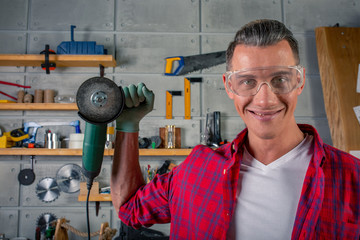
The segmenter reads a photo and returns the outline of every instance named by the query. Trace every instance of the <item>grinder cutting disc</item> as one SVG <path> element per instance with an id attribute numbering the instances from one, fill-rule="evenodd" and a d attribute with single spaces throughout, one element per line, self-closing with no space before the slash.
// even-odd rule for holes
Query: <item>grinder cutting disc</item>
<path id="1" fill-rule="evenodd" d="M 89 123 L 97 124 L 101 124 L 108 123 L 116 119 L 121 113 L 124 107 L 125 99 L 123 91 L 121 87 L 117 86 L 114 82 L 107 78 L 101 77 L 94 77 L 85 81 L 79 88 L 77 92 L 76 99 L 77 105 L 79 109 L 79 116 Z"/>
<path id="2" fill-rule="evenodd" d="M 68 193 L 74 193 L 80 190 L 80 183 L 82 175 L 81 174 L 81 168 L 79 165 L 75 164 L 67 164 L 63 166 L 57 171 L 56 178 L 56 180 L 61 190 L 62 191 Z"/>

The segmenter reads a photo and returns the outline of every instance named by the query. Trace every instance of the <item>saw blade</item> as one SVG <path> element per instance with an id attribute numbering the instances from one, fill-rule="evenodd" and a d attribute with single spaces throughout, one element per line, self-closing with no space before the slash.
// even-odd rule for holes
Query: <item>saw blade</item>
<path id="1" fill-rule="evenodd" d="M 80 190 L 80 184 L 82 177 L 81 168 L 79 165 L 75 164 L 67 164 L 63 166 L 57 171 L 56 178 L 56 180 L 61 191 L 68 193 L 74 193 Z"/>
<path id="2" fill-rule="evenodd" d="M 41 232 L 41 233 L 45 234 L 46 229 L 48 229 L 51 223 L 57 220 L 57 218 L 55 214 L 49 213 L 44 213 L 40 215 L 37 220 L 37 227 L 39 227 Z"/>
<path id="3" fill-rule="evenodd" d="M 204 54 L 195 55 L 189 56 L 183 56 L 171 57 L 166 59 L 166 66 L 165 75 L 174 76 L 178 76 L 187 74 L 196 71 L 209 68 L 226 62 L 226 51 L 218 51 L 220 52 L 215 52 Z M 178 67 L 173 71 L 173 64 L 174 62 L 178 63 Z"/>
<path id="4" fill-rule="evenodd" d="M 60 190 L 58 185 L 55 179 L 50 177 L 45 177 L 39 181 L 36 187 L 36 193 L 39 199 L 44 202 L 51 202 L 58 198 L 58 197 L 60 194 Z"/>
<path id="5" fill-rule="evenodd" d="M 79 111 L 79 114 L 85 121 L 96 124 L 108 123 L 116 119 L 121 113 L 125 103 L 125 97 L 122 88 L 119 88 L 114 82 L 107 78 L 101 77 L 95 77 L 87 80 L 83 83 L 79 88 L 76 95 L 76 100 Z"/>

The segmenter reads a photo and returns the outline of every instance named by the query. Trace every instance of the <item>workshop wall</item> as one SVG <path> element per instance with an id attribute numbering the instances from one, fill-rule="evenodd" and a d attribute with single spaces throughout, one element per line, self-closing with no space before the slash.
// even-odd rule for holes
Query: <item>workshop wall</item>
<path id="1" fill-rule="evenodd" d="M 345 27 L 359 27 L 360 3 L 354 0 L 273 0 L 269 1 L 259 0 L 149 0 L 145 1 L 137 0 L 0 0 L 0 54 L 39 54 L 48 43 L 53 50 L 63 41 L 70 41 L 70 25 L 75 25 L 75 41 L 95 41 L 106 48 L 109 54 L 114 55 L 117 61 L 116 68 L 105 68 L 105 77 L 112 79 L 117 84 L 123 86 L 143 82 L 156 94 L 154 110 L 141 123 L 140 137 L 150 137 L 158 134 L 158 128 L 171 123 L 181 128 L 182 147 L 192 147 L 199 143 L 203 132 L 207 113 L 221 111 L 221 137 L 230 141 L 245 127 L 226 94 L 222 82 L 222 74 L 225 70 L 225 64 L 190 74 L 191 77 L 202 77 L 202 83 L 191 83 L 191 120 L 184 120 L 184 96 L 174 96 L 173 101 L 173 120 L 165 120 L 165 90 L 184 91 L 184 77 L 174 77 L 164 76 L 164 58 L 179 55 L 185 56 L 225 50 L 237 30 L 245 23 L 260 18 L 270 18 L 282 21 L 292 30 L 299 41 L 301 62 L 306 68 L 306 84 L 303 93 L 299 98 L 295 115 L 298 123 L 308 123 L 315 126 L 325 142 L 331 144 L 331 139 L 325 111 L 317 61 L 314 28 L 321 26 L 332 26 L 338 23 Z M 67 163 L 81 164 L 81 157 L 47 156 L 35 156 L 33 167 L 36 177 L 34 183 L 28 186 L 20 185 L 17 177 L 20 170 L 32 167 L 28 156 L 0 156 L 0 233 L 5 233 L 8 238 L 20 236 L 34 239 L 36 226 L 40 216 L 45 213 L 51 213 L 58 217 L 64 217 L 69 220 L 71 225 L 84 232 L 86 232 L 85 203 L 77 201 L 77 193 L 61 193 L 53 202 L 42 202 L 35 192 L 36 186 L 43 177 L 55 178 L 58 170 Z M 57 95 L 75 95 L 80 84 L 91 77 L 99 75 L 99 68 L 58 68 L 48 76 L 40 67 L 0 67 L 0 80 L 32 86 L 27 92 L 34 94 L 35 89 L 54 89 Z M 20 127 L 27 121 L 52 122 L 80 120 L 75 111 L 0 111 L 0 127 L 3 133 Z M 95 203 L 90 203 L 91 225 L 92 232 L 99 230 L 101 222 L 110 222 L 111 227 L 119 229 L 120 223 L 109 202 L 102 202 L 97 217 L 95 215 Z M 167 158 L 179 164 L 183 157 L 141 157 L 142 165 L 150 164 L 154 168 L 161 166 Z M 97 179 L 102 187 L 109 185 L 112 157 L 105 157 L 102 172 Z M 50 129 L 65 138 L 75 130 L 70 126 L 58 126 Z M 1 85 L 0 90 L 15 97 L 20 89 L 12 86 Z M 45 127 L 37 132 L 37 141 L 43 144 Z M 156 226 L 167 234 L 169 231 L 169 225 Z M 70 239 L 83 239 L 70 233 Z M 0 99 L 12 100 L 1 94 Z M 84 130 L 85 123 L 81 121 L 81 129 Z"/>

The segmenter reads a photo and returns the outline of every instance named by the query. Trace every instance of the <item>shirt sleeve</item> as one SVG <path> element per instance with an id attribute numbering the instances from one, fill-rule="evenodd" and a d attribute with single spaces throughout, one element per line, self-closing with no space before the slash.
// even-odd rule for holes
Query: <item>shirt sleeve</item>
<path id="1" fill-rule="evenodd" d="M 124 204 L 120 207 L 118 215 L 122 222 L 129 226 L 131 226 L 134 228 L 139 228 L 142 226 L 148 227 L 156 223 L 170 223 L 171 217 L 169 207 L 169 186 L 173 176 L 173 171 L 162 175 L 157 174 L 151 182 L 139 188 L 137 192 Z"/>

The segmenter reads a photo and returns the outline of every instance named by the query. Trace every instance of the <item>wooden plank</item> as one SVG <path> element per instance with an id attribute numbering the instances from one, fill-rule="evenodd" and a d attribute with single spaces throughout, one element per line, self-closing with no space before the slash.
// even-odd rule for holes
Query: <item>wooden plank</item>
<path id="1" fill-rule="evenodd" d="M 64 156 L 82 156 L 82 149 L 75 149 L 61 148 L 57 149 L 35 148 L 0 148 L 0 155 L 24 155 L 53 156 L 57 155 Z M 139 149 L 139 155 L 142 156 L 185 156 L 189 155 L 192 149 Z M 104 149 L 104 156 L 113 156 L 114 152 L 114 149 Z"/>
<path id="2" fill-rule="evenodd" d="M 65 111 L 78 110 L 76 103 L 0 103 L 0 110 L 43 110 L 47 111 L 49 110 L 60 111 Z"/>
<path id="3" fill-rule="evenodd" d="M 36 148 L 0 148 L 0 155 L 18 155 L 45 156 L 57 156 L 55 155 L 64 156 L 81 156 L 82 154 L 82 149 L 68 149 L 62 148 L 56 149 Z"/>
<path id="4" fill-rule="evenodd" d="M 116 67 L 116 61 L 112 55 L 69 55 L 63 54 L 61 55 L 49 55 L 49 61 L 55 63 L 56 63 L 56 67 L 99 67 L 99 63 L 105 67 Z M 0 66 L 32 66 L 39 67 L 45 62 L 45 58 L 43 54 L 0 54 Z"/>
<path id="5" fill-rule="evenodd" d="M 356 85 L 358 69 L 360 62 L 360 28 L 326 27 L 320 27 L 315 29 L 317 51 L 321 80 L 323 91 L 325 108 L 329 124 L 333 145 L 338 148 L 347 152 L 360 149 L 360 126 L 352 107 L 360 105 L 360 94 L 356 92 Z"/>

